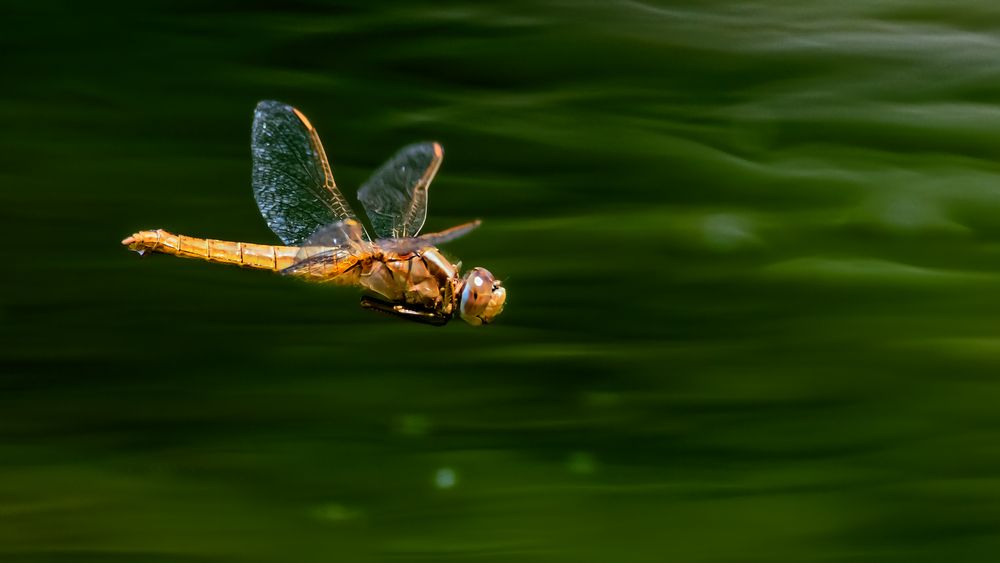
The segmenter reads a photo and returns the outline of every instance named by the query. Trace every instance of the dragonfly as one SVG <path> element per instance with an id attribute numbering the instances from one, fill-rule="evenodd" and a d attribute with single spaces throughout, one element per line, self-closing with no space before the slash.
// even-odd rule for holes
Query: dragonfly
<path id="1" fill-rule="evenodd" d="M 160 229 L 139 231 L 121 241 L 124 246 L 141 254 L 158 253 L 272 271 L 313 282 L 361 287 L 361 307 L 412 321 L 439 326 L 458 316 L 473 326 L 489 324 L 503 311 L 507 289 L 487 270 L 478 266 L 461 275 L 461 263 L 454 264 L 436 247 L 471 232 L 482 223 L 476 220 L 433 233 L 420 234 L 427 216 L 428 190 L 443 159 L 443 147 L 434 141 L 407 145 L 373 173 L 356 194 L 370 222 L 372 237 L 337 187 L 317 130 L 300 110 L 278 101 L 261 101 L 255 108 L 252 130 L 252 190 L 261 215 L 283 245 L 258 244 L 191 237 Z"/>

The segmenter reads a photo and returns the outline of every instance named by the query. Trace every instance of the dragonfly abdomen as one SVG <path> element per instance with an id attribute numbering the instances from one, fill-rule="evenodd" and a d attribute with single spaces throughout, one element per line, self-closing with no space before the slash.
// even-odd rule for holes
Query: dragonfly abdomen
<path id="1" fill-rule="evenodd" d="M 243 267 L 276 271 L 286 268 L 294 263 L 299 248 L 295 247 L 268 245 L 208 239 L 173 234 L 162 229 L 137 232 L 121 242 L 138 253 L 155 252 L 187 258 L 203 259 L 211 262 L 238 265 Z"/>

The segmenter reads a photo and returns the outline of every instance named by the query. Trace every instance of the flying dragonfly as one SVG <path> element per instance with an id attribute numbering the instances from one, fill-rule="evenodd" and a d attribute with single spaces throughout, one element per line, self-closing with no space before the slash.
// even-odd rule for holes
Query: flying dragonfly
<path id="1" fill-rule="evenodd" d="M 428 189 L 444 157 L 441 144 L 430 142 L 406 146 L 372 174 L 357 193 L 372 226 L 372 238 L 337 187 L 317 131 L 303 113 L 292 106 L 275 101 L 262 101 L 256 106 L 252 130 L 253 192 L 262 217 L 284 245 L 269 245 L 206 239 L 174 234 L 161 229 L 136 232 L 121 242 L 131 250 L 144 254 L 153 252 L 272 271 L 314 282 L 362 287 L 361 306 L 409 320 L 434 325 L 443 325 L 456 316 L 475 326 L 491 323 L 504 307 L 507 290 L 488 270 L 477 266 L 461 276 L 460 266 L 446 259 L 437 246 L 467 234 L 481 224 L 477 219 L 436 233 L 420 234 L 427 215 Z"/>

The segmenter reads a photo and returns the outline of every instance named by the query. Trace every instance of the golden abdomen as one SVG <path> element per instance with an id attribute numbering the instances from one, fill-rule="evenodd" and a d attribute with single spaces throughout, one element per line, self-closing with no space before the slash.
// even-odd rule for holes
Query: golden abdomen
<path id="1" fill-rule="evenodd" d="M 302 258 L 302 249 L 297 247 L 266 245 L 205 239 L 174 234 L 163 230 L 139 231 L 121 242 L 139 253 L 154 252 L 260 269 L 279 271 L 289 268 L 288 273 L 308 281 L 341 285 L 358 285 L 385 301 L 412 305 L 422 309 L 450 315 L 454 309 L 455 287 L 457 280 L 457 269 L 434 247 L 426 247 L 411 253 L 384 252 L 374 245 L 360 247 L 318 247 L 311 249 L 311 254 L 326 254 L 325 259 L 295 263 Z"/>
<path id="2" fill-rule="evenodd" d="M 244 267 L 276 271 L 286 268 L 294 263 L 299 248 L 286 246 L 266 245 L 208 239 L 174 234 L 161 229 L 136 232 L 121 242 L 130 249 L 141 253 L 154 252 L 188 258 L 203 259 L 211 262 L 238 265 Z"/>

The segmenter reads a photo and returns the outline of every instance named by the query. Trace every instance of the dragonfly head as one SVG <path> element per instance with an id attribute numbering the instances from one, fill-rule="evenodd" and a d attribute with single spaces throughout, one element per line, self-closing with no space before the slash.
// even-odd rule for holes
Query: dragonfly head
<path id="1" fill-rule="evenodd" d="M 484 268 L 476 267 L 469 271 L 462 283 L 460 291 L 459 313 L 462 319 L 472 325 L 477 326 L 490 323 L 503 309 L 506 293 L 500 282 L 494 278 L 492 274 Z"/>

